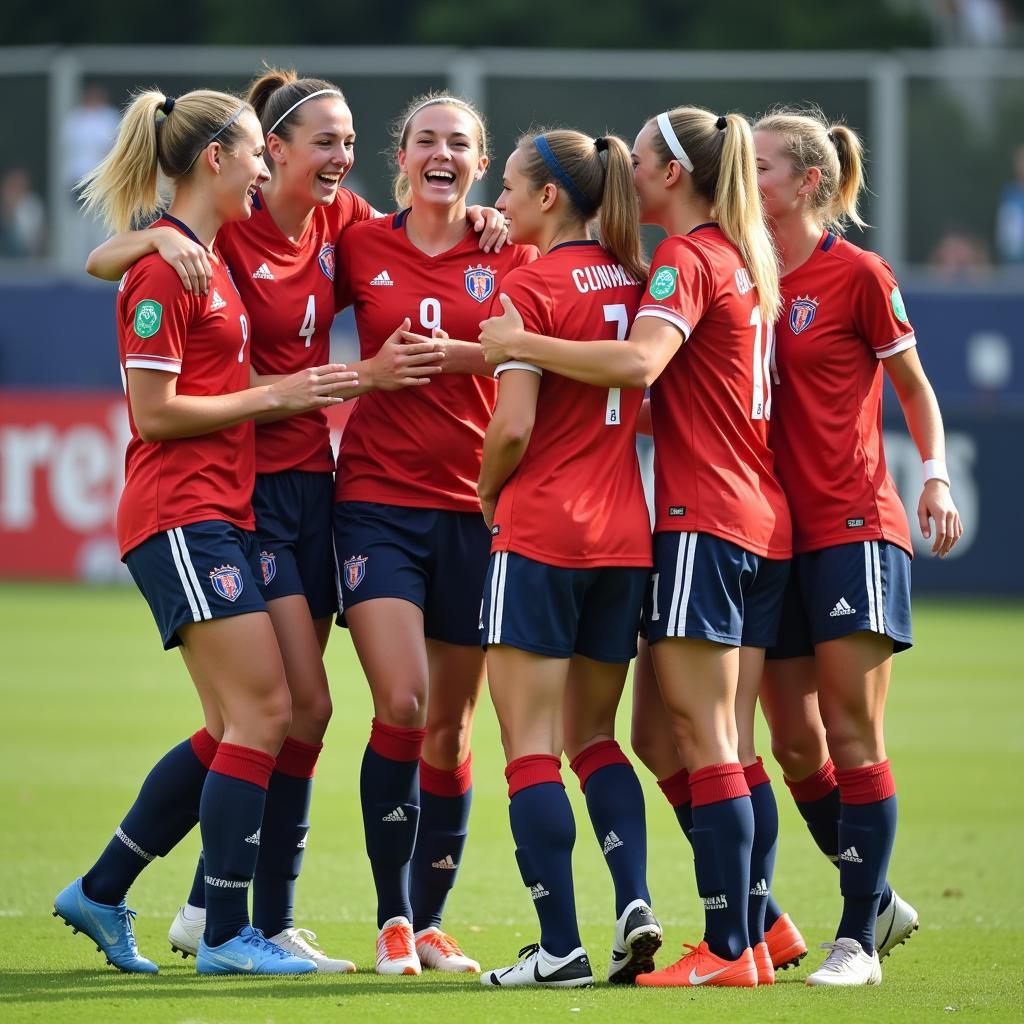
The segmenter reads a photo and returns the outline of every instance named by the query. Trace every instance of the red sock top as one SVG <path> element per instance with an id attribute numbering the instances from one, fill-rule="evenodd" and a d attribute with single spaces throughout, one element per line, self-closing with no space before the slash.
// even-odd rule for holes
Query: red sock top
<path id="1" fill-rule="evenodd" d="M 322 743 L 312 744 L 287 736 L 276 760 L 275 771 L 288 776 L 301 779 L 308 779 L 313 777 L 317 761 L 323 747 Z"/>
<path id="2" fill-rule="evenodd" d="M 837 769 L 836 775 L 840 793 L 840 802 L 846 804 L 866 804 L 879 802 L 895 795 L 896 790 L 889 759 L 876 764 L 856 769 Z"/>
<path id="3" fill-rule="evenodd" d="M 673 808 L 692 802 L 692 795 L 689 783 L 689 773 L 684 767 L 671 776 L 658 781 L 658 785 Z"/>
<path id="4" fill-rule="evenodd" d="M 433 766 L 421 758 L 419 767 L 420 789 L 435 796 L 454 798 L 460 797 L 466 794 L 472 786 L 472 755 L 470 754 L 463 763 L 451 770 L 440 769 Z"/>
<path id="5" fill-rule="evenodd" d="M 508 794 L 510 799 L 518 792 L 529 787 L 551 782 L 564 786 L 560 773 L 561 762 L 559 756 L 538 754 L 521 757 L 510 761 L 505 770 L 505 776 L 508 782 Z"/>
<path id="6" fill-rule="evenodd" d="M 255 749 L 229 743 L 221 742 L 210 767 L 210 771 L 252 783 L 266 790 L 274 768 L 275 760 L 271 755 Z"/>
<path id="7" fill-rule="evenodd" d="M 793 781 L 784 777 L 785 783 L 790 790 L 795 802 L 800 803 L 814 802 L 827 796 L 834 790 L 837 784 L 835 766 L 830 758 L 817 771 L 810 776 L 800 781 Z"/>
<path id="8" fill-rule="evenodd" d="M 612 765 L 624 765 L 629 766 L 630 763 L 615 740 L 602 740 L 587 747 L 576 756 L 570 763 L 571 770 L 578 776 L 581 790 L 585 790 L 586 784 L 589 779 L 594 773 L 602 768 Z"/>
<path id="9" fill-rule="evenodd" d="M 761 757 L 757 757 L 756 762 L 752 764 L 743 767 L 743 771 L 747 784 L 750 789 L 763 784 L 770 784 L 770 779 L 763 765 L 763 761 Z"/>
<path id="10" fill-rule="evenodd" d="M 750 792 L 745 779 L 742 765 L 737 762 L 711 765 L 692 773 L 688 779 L 692 794 L 692 806 L 696 808 L 710 804 L 743 797 L 749 797 Z"/>
<path id="11" fill-rule="evenodd" d="M 190 737 L 190 742 L 194 753 L 198 760 L 209 770 L 217 751 L 219 741 L 203 727 Z"/>
<path id="12" fill-rule="evenodd" d="M 375 753 L 387 759 L 397 761 L 419 761 L 426 732 L 426 728 L 410 728 L 388 725 L 374 718 L 372 722 L 369 746 Z"/>

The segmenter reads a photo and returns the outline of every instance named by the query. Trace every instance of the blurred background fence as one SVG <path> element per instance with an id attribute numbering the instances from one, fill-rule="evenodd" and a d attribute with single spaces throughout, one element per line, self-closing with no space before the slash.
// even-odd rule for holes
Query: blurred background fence
<path id="1" fill-rule="evenodd" d="M 413 47 L 232 47 L 140 46 L 0 47 L 0 116 L 9 142 L 0 156 L 0 576 L 106 579 L 120 576 L 111 534 L 125 432 L 113 323 L 113 287 L 89 280 L 82 269 L 87 252 L 104 237 L 99 226 L 79 216 L 73 182 L 103 157 L 131 89 L 152 84 L 175 96 L 199 85 L 240 91 L 264 61 L 335 81 L 344 89 L 357 122 L 357 163 L 347 183 L 381 209 L 390 209 L 391 146 L 387 127 L 411 96 L 429 89 L 446 89 L 475 100 L 488 117 L 495 168 L 475 192 L 476 201 L 492 202 L 500 188 L 500 167 L 518 135 L 532 125 L 564 125 L 631 138 L 649 115 L 683 102 L 756 115 L 779 104 L 815 104 L 861 131 L 868 149 L 868 231 L 850 239 L 884 254 L 898 274 L 927 368 L 948 420 L 950 467 L 969 536 L 946 566 L 918 560 L 914 585 L 923 590 L 1020 594 L 1024 589 L 1016 510 L 1024 497 L 1019 449 L 1024 416 L 1024 53 L 998 48 L 905 51 L 691 52 Z M 889 462 L 914 520 L 920 467 L 890 394 Z M 351 318 L 341 316 L 334 336 L 338 355 L 353 351 Z"/>

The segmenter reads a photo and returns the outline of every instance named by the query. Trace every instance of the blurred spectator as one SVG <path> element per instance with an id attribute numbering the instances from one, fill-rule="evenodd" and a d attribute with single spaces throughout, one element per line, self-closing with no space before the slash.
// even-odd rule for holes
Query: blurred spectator
<path id="1" fill-rule="evenodd" d="M 1000 261 L 1005 264 L 1024 265 L 1024 144 L 1015 149 L 1014 164 L 1015 177 L 1004 187 L 996 219 L 996 246 Z"/>
<path id="2" fill-rule="evenodd" d="M 0 183 L 0 257 L 38 257 L 43 254 L 45 243 L 45 212 L 42 200 L 32 189 L 28 174 L 23 168 L 15 167 L 5 173 Z"/>
<path id="3" fill-rule="evenodd" d="M 991 268 L 991 261 L 986 246 L 980 238 L 966 231 L 958 229 L 950 229 L 945 232 L 933 249 L 929 261 L 930 268 L 937 276 L 950 281 L 971 281 L 985 276 Z"/>
<path id="4" fill-rule="evenodd" d="M 931 0 L 931 8 L 929 12 L 938 25 L 943 44 L 947 46 L 973 46 L 992 47 L 1005 45 L 1008 41 L 1010 16 L 1001 0 Z"/>
<path id="5" fill-rule="evenodd" d="M 94 83 L 85 86 L 78 104 L 68 114 L 62 129 L 62 162 L 65 184 L 76 211 L 72 223 L 72 237 L 67 241 L 83 263 L 89 252 L 106 238 L 106 231 L 99 222 L 85 217 L 79 210 L 76 187 L 79 180 L 100 163 L 115 142 L 120 120 L 117 110 L 110 104 L 108 93 L 102 85 Z"/>

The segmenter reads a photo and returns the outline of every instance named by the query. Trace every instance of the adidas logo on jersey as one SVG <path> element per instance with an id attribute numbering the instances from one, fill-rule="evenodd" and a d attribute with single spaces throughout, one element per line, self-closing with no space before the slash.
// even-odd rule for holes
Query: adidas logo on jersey
<path id="1" fill-rule="evenodd" d="M 253 279 L 264 280 L 274 280 L 274 276 L 264 261 L 260 266 L 252 275 Z"/>
<path id="2" fill-rule="evenodd" d="M 611 851 L 624 845 L 623 841 L 620 839 L 614 831 L 610 831 L 603 840 L 603 853 L 607 856 Z"/>
<path id="3" fill-rule="evenodd" d="M 530 887 L 530 892 L 531 898 L 535 901 L 543 897 L 549 896 L 550 892 L 546 889 L 544 887 L 542 883 L 539 882 Z"/>
<path id="4" fill-rule="evenodd" d="M 856 614 L 856 609 L 850 606 L 844 596 L 836 604 L 830 613 L 830 617 L 838 617 Z"/>
<path id="5" fill-rule="evenodd" d="M 227 303 L 219 294 L 216 289 L 214 289 L 210 307 L 210 312 L 219 310 L 225 307 Z"/>
<path id="6" fill-rule="evenodd" d="M 851 846 L 840 854 L 840 860 L 858 864 L 863 863 L 863 860 L 854 846 Z"/>
<path id="7" fill-rule="evenodd" d="M 757 897 L 768 897 L 770 893 L 766 880 L 762 878 L 749 890 L 749 895 Z"/>
<path id="8" fill-rule="evenodd" d="M 445 870 L 456 870 L 458 866 L 454 861 L 450 853 L 443 858 L 443 859 L 436 862 L 432 862 L 432 867 L 436 869 Z"/>
<path id="9" fill-rule="evenodd" d="M 261 829 L 257 829 L 255 833 L 245 838 L 245 842 L 252 845 L 260 845 L 260 835 Z"/>
<path id="10" fill-rule="evenodd" d="M 383 270 L 371 280 L 370 285 L 373 286 L 393 286 L 394 282 L 390 277 L 387 270 Z"/>
<path id="11" fill-rule="evenodd" d="M 724 894 L 720 895 L 701 898 L 705 909 L 709 911 L 715 910 L 728 909 L 727 897 Z"/>
<path id="12" fill-rule="evenodd" d="M 401 806 L 399 806 L 382 818 L 382 822 L 397 823 L 404 823 L 408 821 L 408 818 Z"/>

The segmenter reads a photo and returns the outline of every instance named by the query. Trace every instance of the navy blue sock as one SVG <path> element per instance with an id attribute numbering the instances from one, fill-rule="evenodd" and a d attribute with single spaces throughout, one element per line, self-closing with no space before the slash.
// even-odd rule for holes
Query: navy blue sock
<path id="1" fill-rule="evenodd" d="M 647 856 L 647 840 L 644 797 L 637 775 L 615 741 L 609 740 L 593 744 L 582 751 L 570 764 L 579 778 L 595 834 L 601 847 L 614 884 L 616 917 L 620 916 L 628 904 L 637 899 L 651 903 L 646 878 Z"/>
<path id="2" fill-rule="evenodd" d="M 693 829 L 691 833 L 698 891 L 705 908 L 705 940 L 713 953 L 723 959 L 736 960 L 750 944 L 747 929 L 747 913 L 754 821 L 749 794 L 741 764 L 731 763 L 708 766 L 690 775 L 690 785 L 693 792 Z"/>
<path id="3" fill-rule="evenodd" d="M 205 908 L 205 863 L 202 851 L 200 851 L 191 889 L 187 901 L 188 904 L 196 908 Z"/>
<path id="4" fill-rule="evenodd" d="M 374 719 L 369 743 L 364 753 L 360 775 L 360 792 L 366 847 L 376 888 L 378 929 L 390 918 L 401 916 L 411 921 L 413 916 L 409 887 L 410 863 L 415 846 L 420 811 L 418 773 L 419 759 L 426 730 L 389 726 Z"/>
<path id="5" fill-rule="evenodd" d="M 156 857 L 164 857 L 198 822 L 200 797 L 207 774 L 209 761 L 199 759 L 208 752 L 200 731 L 195 739 L 186 740 L 168 752 L 151 770 L 144 782 L 136 800 L 98 860 L 83 878 L 83 889 L 87 897 L 101 904 L 114 905 L 119 903 L 142 870 Z M 210 738 L 214 751 L 217 743 Z"/>
<path id="6" fill-rule="evenodd" d="M 866 768 L 836 771 L 843 798 L 840 810 L 839 831 L 839 860 L 840 886 L 843 897 L 843 913 L 835 937 L 856 938 L 868 954 L 874 949 L 875 923 L 895 838 L 897 819 L 897 804 L 892 776 L 887 761 Z"/>
<path id="7" fill-rule="evenodd" d="M 506 769 L 510 798 L 509 814 L 512 833 L 516 843 L 516 857 L 523 881 L 529 889 L 540 924 L 540 943 L 545 951 L 555 957 L 565 956 L 581 945 L 576 916 L 571 858 L 575 839 L 575 824 L 570 803 L 560 779 L 560 759 L 550 755 L 533 755 L 512 760 Z"/>
<path id="8" fill-rule="evenodd" d="M 205 868 L 207 917 L 204 936 L 207 946 L 218 946 L 237 935 L 240 930 L 249 924 L 248 891 L 255 869 L 261 838 L 261 828 L 267 787 L 275 759 L 259 751 L 233 744 L 221 743 L 204 785 L 200 807 L 200 820 Z"/>
<path id="9" fill-rule="evenodd" d="M 754 833 L 751 851 L 750 874 L 750 887 L 748 901 L 748 936 L 751 947 L 763 941 L 766 927 L 771 927 L 765 922 L 771 895 L 778 836 L 778 810 L 770 783 L 760 756 L 754 764 L 744 767 L 744 775 L 749 788 L 754 822 Z M 776 912 L 771 923 L 781 914 Z"/>
<path id="10" fill-rule="evenodd" d="M 279 754 L 268 786 L 261 833 L 261 840 L 253 884 L 253 925 L 270 938 L 294 926 L 294 902 L 295 884 L 300 872 L 306 847 L 314 768 L 323 744 L 310 744 L 287 737 Z"/>
<path id="11" fill-rule="evenodd" d="M 446 900 L 455 883 L 467 838 L 468 821 L 472 800 L 471 756 L 464 763 L 450 771 L 439 769 L 420 759 L 420 809 L 419 826 L 411 865 L 410 886 L 414 933 L 432 927 L 440 927 Z"/>

